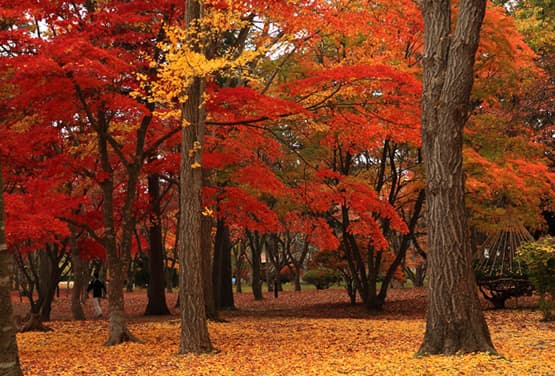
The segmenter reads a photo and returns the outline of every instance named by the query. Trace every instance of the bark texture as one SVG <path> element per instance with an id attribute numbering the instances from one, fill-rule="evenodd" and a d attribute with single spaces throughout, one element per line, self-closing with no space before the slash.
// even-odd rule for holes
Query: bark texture
<path id="1" fill-rule="evenodd" d="M 213 245 L 212 236 L 212 219 L 208 216 L 203 216 L 201 220 L 201 265 L 203 284 L 205 307 L 207 319 L 213 321 L 221 321 L 219 317 L 213 285 L 212 278 L 212 252 Z"/>
<path id="2" fill-rule="evenodd" d="M 134 203 L 139 170 L 139 161 L 143 161 L 142 156 L 137 157 L 134 164 L 127 169 L 128 177 L 124 206 L 122 212 L 122 221 L 121 226 L 122 232 L 121 241 L 118 245 L 116 230 L 116 219 L 114 215 L 114 172 L 109 158 L 107 134 L 108 130 L 108 122 L 104 113 L 100 112 L 97 125 L 100 130 L 97 134 L 98 140 L 98 146 L 102 169 L 109 177 L 103 180 L 100 184 L 103 194 L 103 209 L 104 237 L 100 239 L 105 247 L 108 273 L 110 278 L 107 288 L 109 303 L 109 313 L 110 329 L 109 336 L 104 345 L 109 346 L 116 345 L 128 341 L 141 342 L 130 333 L 127 326 L 127 320 L 124 313 L 124 301 L 123 290 L 131 257 L 131 242 L 134 225 L 132 209 Z M 146 133 L 146 127 L 143 120 L 142 128 Z"/>
<path id="3" fill-rule="evenodd" d="M 109 317 L 110 327 L 109 336 L 104 345 L 109 346 L 120 344 L 129 341 L 142 343 L 141 341 L 130 333 L 127 324 L 127 320 L 124 311 L 124 286 L 125 282 L 122 277 L 125 275 L 124 270 L 124 263 L 112 255 L 108 255 L 108 270 L 111 277 L 110 281 L 107 285 L 107 290 L 109 298 Z"/>
<path id="4" fill-rule="evenodd" d="M 262 285 L 261 255 L 264 242 L 264 235 L 261 236 L 257 231 L 252 232 L 246 229 L 247 240 L 248 239 L 251 251 L 252 281 L 252 289 L 253 295 L 255 300 L 263 300 Z"/>
<path id="5" fill-rule="evenodd" d="M 6 376 L 18 376 L 23 374 L 20 367 L 16 337 L 16 328 L 14 324 L 10 292 L 9 263 L 10 259 L 7 248 L 5 233 L 4 206 L 2 183 L 2 173 L 0 164 L 0 374 Z"/>
<path id="6" fill-rule="evenodd" d="M 234 304 L 232 280 L 231 250 L 232 246 L 230 238 L 229 228 L 223 219 L 218 219 L 215 237 L 213 271 L 212 276 L 214 292 L 217 309 L 235 309 Z"/>
<path id="7" fill-rule="evenodd" d="M 164 248 L 162 236 L 161 220 L 160 193 L 159 175 L 148 175 L 148 188 L 151 210 L 149 228 L 150 256 L 149 259 L 149 269 L 150 275 L 147 293 L 148 295 L 148 303 L 146 308 L 145 315 L 166 315 L 170 314 L 166 300 L 164 288 L 164 266 L 163 262 L 164 256 Z"/>
<path id="8" fill-rule="evenodd" d="M 419 354 L 447 354 L 477 352 L 495 352 L 479 302 L 476 283 L 471 263 L 471 255 L 466 220 L 464 198 L 464 177 L 462 161 L 463 128 L 468 116 L 470 95 L 473 83 L 473 66 L 486 4 L 485 0 L 460 0 L 455 31 L 451 26 L 451 3 L 447 0 L 426 0 L 421 3 L 425 26 L 424 81 L 422 104 L 422 128 L 423 150 L 427 181 L 426 189 L 428 234 L 429 298 L 427 314 L 426 330 Z"/>
<path id="9" fill-rule="evenodd" d="M 85 261 L 79 255 L 79 250 L 77 244 L 75 230 L 73 225 L 69 225 L 71 232 L 70 238 L 71 262 L 74 278 L 74 282 L 72 290 L 71 305 L 72 316 L 74 320 L 85 320 L 85 316 L 81 301 L 81 296 L 82 298 L 85 283 L 86 269 Z"/>
<path id="10" fill-rule="evenodd" d="M 181 160 L 180 167 L 180 218 L 179 231 L 180 235 L 179 250 L 179 271 L 180 281 L 179 296 L 181 312 L 181 335 L 179 349 L 179 353 L 205 353 L 213 350 L 208 331 L 205 304 L 202 270 L 201 218 L 202 206 L 201 195 L 203 176 L 200 168 L 202 147 L 204 139 L 205 125 L 205 110 L 202 98 L 205 88 L 205 80 L 196 77 L 188 89 L 188 99 L 182 109 L 184 119 L 187 124 L 182 130 Z M 202 17 L 202 5 L 200 1 L 192 0 L 185 0 L 186 9 L 185 22 L 187 27 Z"/>

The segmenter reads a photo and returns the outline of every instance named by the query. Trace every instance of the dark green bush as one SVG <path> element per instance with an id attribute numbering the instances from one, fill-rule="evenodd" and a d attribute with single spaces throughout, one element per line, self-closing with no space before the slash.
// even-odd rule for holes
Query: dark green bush
<path id="1" fill-rule="evenodd" d="M 319 268 L 306 271 L 302 277 L 305 282 L 312 284 L 318 289 L 326 289 L 330 287 L 334 283 L 338 282 L 341 279 L 337 272 L 332 269 L 326 268 Z"/>

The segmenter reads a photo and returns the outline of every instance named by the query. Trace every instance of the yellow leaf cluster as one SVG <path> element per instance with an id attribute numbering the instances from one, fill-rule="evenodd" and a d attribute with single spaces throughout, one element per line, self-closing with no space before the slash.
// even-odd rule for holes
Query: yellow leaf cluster
<path id="1" fill-rule="evenodd" d="M 244 79 L 254 80 L 247 71 L 250 64 L 264 54 L 265 50 L 262 46 L 247 48 L 243 50 L 231 49 L 224 53 L 207 53 L 212 47 L 213 41 L 219 41 L 224 33 L 233 30 L 239 30 L 251 21 L 245 19 L 238 1 L 227 1 L 229 6 L 223 10 L 217 7 L 207 7 L 208 10 L 200 21 L 192 24 L 188 28 L 170 27 L 166 29 L 167 41 L 158 45 L 165 55 L 162 63 L 151 61 L 149 66 L 156 69 L 158 73 L 156 80 L 151 81 L 144 75 L 137 76 L 144 88 L 148 87 L 152 97 L 147 100 L 163 105 L 166 110 L 156 114 L 165 119 L 170 118 L 179 118 L 180 111 L 176 103 L 185 103 L 188 99 L 187 90 L 195 78 L 209 78 L 216 74 L 226 77 L 240 77 Z"/>

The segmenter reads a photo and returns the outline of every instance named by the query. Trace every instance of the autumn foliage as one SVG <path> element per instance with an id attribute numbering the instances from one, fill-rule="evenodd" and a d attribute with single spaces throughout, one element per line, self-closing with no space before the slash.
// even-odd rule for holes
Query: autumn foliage
<path id="1" fill-rule="evenodd" d="M 108 345 L 131 338 L 124 315 L 140 310 L 122 297 L 125 281 L 131 289 L 138 273 L 146 283 L 155 248 L 159 250 L 158 294 L 173 286 L 174 277 L 185 268 L 178 263 L 179 216 L 196 216 L 204 220 L 202 256 L 210 267 L 217 254 L 226 260 L 204 274 L 205 280 L 230 284 L 231 278 L 220 278 L 220 267 L 251 286 L 257 299 L 262 299 L 262 279 L 279 287 L 285 274 L 301 288 L 301 275 L 309 269 L 330 268 L 346 287 L 350 302 L 374 310 L 388 309 L 390 286 L 411 278 L 423 283 L 426 275 L 426 204 L 420 133 L 424 26 L 418 3 L 412 0 L 260 1 L 204 0 L 204 17 L 185 28 L 183 1 L 76 0 L 66 1 L 0 0 L 0 156 L 3 172 L 7 243 L 19 266 L 18 277 L 30 279 L 22 295 L 53 298 L 56 284 L 66 277 L 86 284 L 87 274 L 100 265 L 111 286 L 109 310 L 117 322 L 52 323 L 55 334 L 21 334 L 23 366 L 28 374 L 148 374 L 163 370 L 169 374 L 379 374 L 413 372 L 438 374 L 470 364 L 469 374 L 510 368 L 504 360 L 483 356 L 446 360 L 431 364 L 409 357 L 422 322 L 402 317 L 402 325 L 356 316 L 355 321 L 274 317 L 257 324 L 254 314 L 275 315 L 254 303 L 239 299 L 240 314 L 223 314 L 233 322 L 211 324 L 210 329 L 220 353 L 213 358 L 195 357 L 176 359 L 177 341 L 173 321 L 132 321 L 129 328 L 148 345 L 127 345 L 112 352 L 100 348 L 102 333 L 110 330 Z M 553 153 L 551 84 L 545 83 L 552 72 L 552 51 L 546 47 L 550 36 L 538 31 L 536 9 L 527 3 L 518 13 L 490 3 L 478 50 L 471 112 L 464 133 L 466 204 L 473 232 L 477 237 L 496 230 L 508 217 L 539 233 L 546 229 L 542 213 L 553 210 L 555 199 Z M 188 127 L 183 110 L 191 83 L 202 79 L 206 86 L 199 98 L 206 127 L 204 138 L 181 152 L 181 132 Z M 500 343 L 514 330 L 521 334 L 514 348 L 499 346 L 501 353 L 514 354 L 518 370 L 527 373 L 535 365 L 518 356 L 526 341 L 541 344 L 532 333 L 540 327 L 512 312 L 499 322 Z M 202 175 L 202 207 L 199 213 L 180 213 L 180 155 L 195 156 L 189 167 Z M 44 360 L 38 342 L 55 352 L 83 360 L 70 366 L 55 355 Z M 49 270 L 39 272 L 36 260 L 53 250 Z M 287 293 L 283 309 L 289 312 L 301 299 Z M 356 334 L 349 343 L 334 338 L 333 330 Z M 515 327 L 510 318 L 524 319 L 528 328 Z M 91 333 L 86 339 L 75 338 L 75 330 Z M 244 358 L 261 360 L 242 368 Z M 324 296 L 342 301 L 335 290 Z M 33 285 L 48 280 L 48 289 Z M 72 304 L 81 307 L 78 292 Z M 320 330 L 321 337 L 314 337 L 310 329 Z M 35 310 L 51 312 L 41 303 Z M 266 334 L 275 330 L 275 342 Z M 531 353 L 541 359 L 539 348 Z M 114 358 L 110 365 L 100 359 Z"/>

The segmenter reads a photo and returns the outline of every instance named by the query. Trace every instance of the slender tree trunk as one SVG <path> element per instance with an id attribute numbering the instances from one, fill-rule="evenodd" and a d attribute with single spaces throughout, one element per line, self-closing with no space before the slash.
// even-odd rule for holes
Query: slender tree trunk
<path id="1" fill-rule="evenodd" d="M 99 111 L 99 127 L 101 131 L 97 132 L 99 153 L 103 172 L 107 173 L 109 177 L 104 179 L 100 184 L 103 194 L 103 214 L 104 232 L 103 243 L 106 253 L 107 269 L 110 279 L 107 287 L 108 293 L 110 330 L 108 338 L 104 345 L 109 346 L 116 345 L 128 341 L 141 342 L 130 333 L 127 326 L 127 321 L 124 311 L 124 296 L 123 291 L 130 259 L 131 236 L 132 232 L 132 206 L 138 173 L 138 170 L 128 170 L 128 189 L 123 211 L 121 228 L 123 232 L 120 250 L 117 245 L 116 225 L 114 215 L 113 194 L 114 190 L 113 171 L 110 162 L 106 134 L 108 130 L 108 123 L 103 117 L 103 113 Z"/>
<path id="2" fill-rule="evenodd" d="M 201 245 L 202 252 L 201 253 L 202 274 L 204 295 L 207 319 L 215 321 L 220 321 L 217 304 L 216 297 L 214 293 L 212 270 L 213 259 L 212 255 L 213 243 L 211 234 L 212 228 L 212 219 L 207 216 L 203 216 L 201 220 L 201 230 L 202 234 Z"/>
<path id="3" fill-rule="evenodd" d="M 388 288 L 393 278 L 396 269 L 400 266 L 406 255 L 411 240 L 416 228 L 425 199 L 425 191 L 421 190 L 417 197 L 411 217 L 408 223 L 409 233 L 403 235 L 394 260 L 389 267 L 384 277 L 380 291 L 377 297 L 377 301 L 382 305 L 384 304 L 387 294 Z"/>
<path id="4" fill-rule="evenodd" d="M 72 315 L 74 320 L 85 320 L 85 316 L 81 302 L 81 296 L 84 286 L 84 281 L 85 269 L 84 260 L 82 260 L 78 253 L 72 251 L 72 265 L 74 278 L 73 283 L 71 302 L 71 307 Z"/>
<path id="5" fill-rule="evenodd" d="M 149 260 L 149 269 L 150 275 L 147 292 L 148 296 L 148 303 L 145 311 L 145 315 L 166 315 L 170 314 L 166 301 L 164 286 L 164 266 L 163 262 L 164 254 L 164 247 L 162 238 L 161 215 L 159 175 L 148 175 L 148 189 L 151 208 L 149 227 L 150 255 Z"/>
<path id="6" fill-rule="evenodd" d="M 181 335 L 179 349 L 179 353 L 203 353 L 212 351 L 213 347 L 209 337 L 205 307 L 202 271 L 201 217 L 202 207 L 202 177 L 201 157 L 204 140 L 206 114 L 202 97 L 205 91 L 205 79 L 195 78 L 188 89 L 188 98 L 182 109 L 183 119 L 187 124 L 183 127 L 182 134 L 180 173 L 180 212 L 181 218 L 179 227 L 180 237 L 179 247 L 180 275 L 180 285 L 179 294 L 181 313 Z M 186 0 L 185 24 L 188 29 L 192 23 L 202 18 L 203 8 L 202 3 L 197 0 Z M 201 50 L 197 45 L 197 51 Z"/>
<path id="7" fill-rule="evenodd" d="M 214 291 L 218 309 L 234 309 L 233 287 L 232 285 L 231 250 L 232 246 L 228 227 L 223 219 L 218 219 L 215 239 L 214 256 L 213 275 Z"/>
<path id="8" fill-rule="evenodd" d="M 169 293 L 173 293 L 173 268 L 166 268 L 165 270 L 166 288 L 166 292 Z"/>
<path id="9" fill-rule="evenodd" d="M 473 66 L 486 4 L 486 0 L 460 0 L 455 32 L 451 29 L 451 3 L 446 0 L 423 0 L 422 5 L 425 26 L 424 83 L 422 105 L 422 128 L 423 152 L 426 171 L 426 186 L 429 269 L 430 285 L 426 324 L 426 330 L 419 354 L 450 354 L 482 351 L 495 352 L 480 305 L 472 266 L 464 203 L 464 176 L 462 162 L 463 128 L 468 116 L 470 95 L 473 82 Z"/>
<path id="10" fill-rule="evenodd" d="M 85 262 L 79 255 L 79 250 L 77 244 L 76 234 L 74 226 L 70 224 L 69 226 L 71 234 L 70 233 L 69 243 L 71 255 L 71 263 L 73 275 L 73 284 L 71 302 L 71 307 L 72 315 L 74 320 L 85 320 L 85 316 L 81 302 L 82 290 L 83 292 L 85 281 Z"/>
<path id="11" fill-rule="evenodd" d="M 14 323 L 10 291 L 9 264 L 10 258 L 8 251 L 5 233 L 4 200 L 3 195 L 2 170 L 0 164 L 0 329 L 0 374 L 4 376 L 19 376 L 23 374 L 20 365 L 16 337 L 16 328 Z"/>
<path id="12" fill-rule="evenodd" d="M 42 296 L 42 303 L 39 309 L 40 311 L 40 321 L 50 321 L 51 306 L 55 291 L 53 276 L 52 265 L 49 258 L 47 249 L 38 250 L 39 256 L 39 276 L 41 281 L 38 293 Z"/>
<path id="13" fill-rule="evenodd" d="M 180 214 L 178 213 L 176 217 L 177 226 L 176 227 L 176 235 L 174 244 L 174 248 L 172 250 L 172 256 L 173 256 L 171 260 L 169 260 L 166 252 L 166 266 L 165 264 L 166 270 L 166 291 L 169 293 L 173 293 L 174 283 L 174 278 L 177 273 L 175 266 L 177 262 L 178 256 L 179 242 L 180 242 L 179 238 L 180 234 L 179 235 L 180 221 Z M 178 204 L 180 207 L 180 198 Z M 178 307 L 178 305 L 175 306 Z"/>
<path id="14" fill-rule="evenodd" d="M 301 275 L 300 277 L 301 272 L 301 268 L 295 263 L 294 272 L 294 291 L 299 292 L 302 290 L 301 287 Z"/>
<path id="15" fill-rule="evenodd" d="M 242 293 L 242 283 L 243 269 L 245 262 L 245 253 L 244 255 L 245 249 L 244 243 L 245 242 L 241 241 L 236 244 L 236 246 L 232 248 L 232 253 L 235 264 L 236 288 L 236 293 Z"/>
<path id="16" fill-rule="evenodd" d="M 222 229 L 223 219 L 218 219 L 216 225 L 216 231 L 214 245 L 213 269 L 212 272 L 212 283 L 216 305 L 219 310 L 221 306 L 220 296 L 221 298 L 221 286 L 222 280 L 221 265 L 223 262 L 223 248 L 222 250 L 223 242 L 223 234 Z"/>
<path id="17" fill-rule="evenodd" d="M 125 283 L 125 288 L 126 292 L 133 292 L 134 286 L 134 278 L 135 262 L 135 258 L 131 258 L 133 259 L 130 259 L 126 269 L 127 271 L 127 277 Z"/>
<path id="18" fill-rule="evenodd" d="M 249 240 L 251 250 L 252 260 L 251 259 L 252 267 L 252 289 L 255 300 L 262 300 L 263 298 L 262 288 L 261 261 L 261 254 L 263 241 L 260 239 L 260 235 L 255 231 L 254 233 L 248 232 L 247 233 Z"/>

